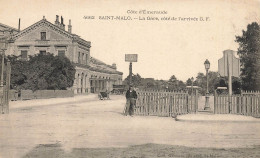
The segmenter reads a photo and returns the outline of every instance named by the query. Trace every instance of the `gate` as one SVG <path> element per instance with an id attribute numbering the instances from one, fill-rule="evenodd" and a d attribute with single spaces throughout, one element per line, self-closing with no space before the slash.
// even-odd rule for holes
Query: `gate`
<path id="1" fill-rule="evenodd" d="M 137 91 L 138 98 L 137 99 L 136 104 L 135 115 L 140 115 L 161 116 L 167 116 L 167 117 L 184 114 L 191 113 L 196 113 L 198 108 L 198 97 L 197 90 L 194 96 L 194 94 L 189 95 L 188 92 L 169 92 L 163 91 L 165 92 L 159 91 Z"/>
<path id="2" fill-rule="evenodd" d="M 215 91 L 214 100 L 214 113 L 217 114 L 237 114 L 251 116 L 255 117 L 259 117 L 260 115 L 260 95 L 252 93 L 253 94 L 248 94 L 234 95 L 229 96 L 227 95 L 218 95 Z"/>
<path id="3" fill-rule="evenodd" d="M 10 85 L 10 81 L 11 69 L 10 62 L 7 62 L 6 66 L 4 63 L 2 66 L 3 69 L 1 69 L 1 73 L 0 94 L 0 110 L 1 114 L 5 114 L 7 113 L 8 115 L 9 111 L 9 99 Z"/>

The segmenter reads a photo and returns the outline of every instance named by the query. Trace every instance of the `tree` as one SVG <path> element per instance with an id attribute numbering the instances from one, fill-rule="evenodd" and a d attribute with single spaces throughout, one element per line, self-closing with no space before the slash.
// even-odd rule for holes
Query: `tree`
<path id="1" fill-rule="evenodd" d="M 168 89 L 171 90 L 176 90 L 180 91 L 181 90 L 185 90 L 186 89 L 186 85 L 183 81 L 179 80 L 174 76 L 176 75 L 172 75 L 168 81 Z"/>
<path id="2" fill-rule="evenodd" d="M 132 82 L 133 86 L 137 87 L 141 85 L 141 80 L 142 80 L 141 76 L 137 73 L 136 75 L 132 75 Z M 128 78 L 130 78 L 128 74 L 127 79 L 126 77 L 123 83 L 123 84 L 127 85 L 128 84 L 130 79 Z"/>
<path id="3" fill-rule="evenodd" d="M 10 88 L 13 89 L 24 89 L 24 87 L 23 87 L 26 82 L 27 78 L 29 72 L 28 71 L 29 68 L 28 61 L 23 60 L 19 60 L 19 56 L 15 56 L 13 55 L 11 56 L 7 56 L 8 60 L 10 61 L 11 67 L 11 75 Z"/>
<path id="4" fill-rule="evenodd" d="M 233 76 L 232 83 L 232 90 L 234 94 L 240 94 L 241 92 L 241 85 L 242 87 L 241 82 L 240 78 L 234 77 Z"/>
<path id="5" fill-rule="evenodd" d="M 216 88 L 215 86 L 219 81 L 219 76 L 218 72 L 216 72 L 210 71 L 208 74 L 209 88 L 209 93 L 213 94 Z"/>
<path id="6" fill-rule="evenodd" d="M 169 90 L 177 90 L 178 88 L 178 81 L 176 77 L 174 76 L 176 75 L 172 75 L 168 81 L 168 86 Z"/>
<path id="7" fill-rule="evenodd" d="M 200 93 L 204 95 L 206 94 L 207 84 L 207 80 L 206 75 L 200 72 L 201 73 L 198 73 L 195 82 L 194 80 L 194 85 L 196 85 L 200 87 L 201 89 L 200 88 Z M 215 86 L 219 81 L 218 73 L 217 72 L 209 71 L 208 76 L 208 87 L 209 93 L 213 93 L 216 88 Z"/>
<path id="8" fill-rule="evenodd" d="M 240 94 L 241 92 L 241 79 L 237 77 L 232 77 L 232 88 L 233 94 Z M 228 77 L 220 77 L 219 76 L 218 81 L 215 85 L 216 86 L 214 86 L 216 90 L 217 88 L 218 87 L 227 87 L 228 89 Z M 218 90 L 218 93 L 224 93 L 224 92 L 228 93 L 228 91 L 226 90 Z"/>
<path id="9" fill-rule="evenodd" d="M 186 85 L 183 81 L 179 80 L 178 83 L 178 89 L 176 89 L 180 91 L 181 90 L 185 90 L 186 89 Z"/>
<path id="10" fill-rule="evenodd" d="M 201 88 L 199 90 L 201 94 L 205 95 L 206 93 L 206 77 L 203 73 L 199 72 L 197 75 L 196 80 L 195 81 L 197 86 Z"/>
<path id="11" fill-rule="evenodd" d="M 186 82 L 187 87 L 188 86 L 191 86 L 192 85 L 192 81 L 191 78 L 188 78 Z"/>
<path id="12" fill-rule="evenodd" d="M 236 40 L 235 40 L 239 45 L 238 52 L 237 52 L 240 57 L 241 69 L 241 75 L 240 75 L 242 82 L 242 88 L 245 90 L 260 90 L 260 27 L 258 23 L 254 22 L 253 23 L 248 25 L 246 31 L 242 30 L 242 36 L 236 36 Z"/>
<path id="13" fill-rule="evenodd" d="M 59 56 L 55 56 L 49 53 L 45 55 L 38 54 L 34 56 L 30 56 L 28 61 L 19 60 L 19 57 L 15 56 L 8 56 L 9 61 L 10 59 L 12 69 L 11 74 L 11 88 L 18 89 L 29 89 L 34 91 L 37 90 L 43 90 L 47 89 L 54 90 L 64 90 L 68 88 L 73 86 L 74 79 L 76 70 L 68 58 Z"/>

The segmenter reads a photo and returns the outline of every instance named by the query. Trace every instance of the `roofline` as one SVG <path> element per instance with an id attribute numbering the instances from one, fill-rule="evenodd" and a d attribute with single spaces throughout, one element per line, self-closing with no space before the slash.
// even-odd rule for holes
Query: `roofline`
<path id="1" fill-rule="evenodd" d="M 85 42 L 88 46 L 90 49 L 91 45 L 91 42 L 89 41 L 87 41 L 81 38 L 79 35 L 73 34 L 67 31 L 62 29 L 56 25 L 52 23 L 45 19 L 41 19 L 41 20 L 36 22 L 22 30 L 18 33 L 15 35 L 13 36 L 16 37 L 17 37 L 27 30 L 34 25 L 38 24 L 36 23 L 46 22 L 53 26 L 54 27 L 65 33 L 71 37 L 73 39 L 71 40 L 75 40 L 79 39 L 79 42 L 77 41 L 79 43 L 81 41 Z"/>
<path id="2" fill-rule="evenodd" d="M 115 69 L 113 66 L 109 65 L 102 61 L 96 58 L 92 57 L 91 58 L 97 61 L 98 62 L 100 62 L 96 65 L 104 65 L 109 67 L 110 68 Z"/>
<path id="3" fill-rule="evenodd" d="M 13 27 L 6 25 L 2 23 L 0 23 L 1 26 L 2 24 L 2 26 L 10 28 L 18 32 L 19 30 Z"/>
<path id="4" fill-rule="evenodd" d="M 104 73 L 111 74 L 123 75 L 123 72 L 117 71 L 118 70 L 113 71 L 109 70 L 105 70 L 95 67 L 94 67 L 87 65 L 83 65 L 78 63 L 74 63 L 72 64 L 78 67 L 85 68 L 86 68 L 90 70 L 91 71 Z"/>

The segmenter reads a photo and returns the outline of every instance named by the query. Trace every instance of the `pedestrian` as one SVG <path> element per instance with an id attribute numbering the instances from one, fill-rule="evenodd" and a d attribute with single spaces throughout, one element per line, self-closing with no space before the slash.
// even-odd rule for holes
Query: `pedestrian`
<path id="1" fill-rule="evenodd" d="M 130 116 L 133 116 L 134 114 L 134 108 L 136 104 L 137 94 L 132 85 L 131 86 L 130 84 L 129 89 L 126 93 L 127 104 L 126 106 L 125 115 L 127 115 L 129 113 Z"/>

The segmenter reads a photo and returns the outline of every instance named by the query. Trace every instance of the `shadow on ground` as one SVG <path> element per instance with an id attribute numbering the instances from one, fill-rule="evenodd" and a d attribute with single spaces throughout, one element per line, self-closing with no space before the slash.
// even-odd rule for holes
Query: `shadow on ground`
<path id="1" fill-rule="evenodd" d="M 33 149 L 22 158 L 26 158 L 68 158 L 96 158 L 94 157 L 103 158 L 145 158 L 170 157 L 188 157 L 192 158 L 203 157 L 211 158 L 222 157 L 260 157 L 260 146 L 256 146 L 252 148 L 228 148 L 224 149 L 206 148 L 193 148 L 181 146 L 162 145 L 156 144 L 148 144 L 132 146 L 125 148 L 74 148 L 71 152 L 67 153 L 63 150 L 61 144 L 40 144 Z"/>

